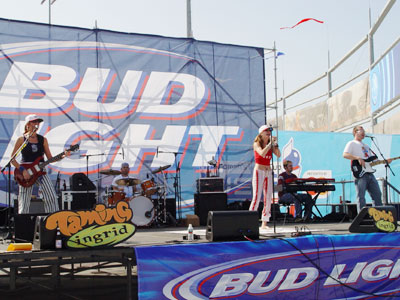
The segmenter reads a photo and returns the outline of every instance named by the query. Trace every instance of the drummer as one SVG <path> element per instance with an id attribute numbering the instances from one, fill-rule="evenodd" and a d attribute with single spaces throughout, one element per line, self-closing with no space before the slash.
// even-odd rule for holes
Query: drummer
<path id="1" fill-rule="evenodd" d="M 112 188 L 113 190 L 117 190 L 125 193 L 125 197 L 128 198 L 132 197 L 136 192 L 136 186 L 134 185 L 131 186 L 118 184 L 116 183 L 121 179 L 127 179 L 131 177 L 129 177 L 130 167 L 128 163 L 125 162 L 121 164 L 121 174 L 115 177 L 112 183 Z"/>

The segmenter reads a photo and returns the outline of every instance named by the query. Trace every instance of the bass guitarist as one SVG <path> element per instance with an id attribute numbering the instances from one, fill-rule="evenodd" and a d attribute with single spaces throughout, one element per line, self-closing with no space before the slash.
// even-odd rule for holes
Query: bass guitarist
<path id="1" fill-rule="evenodd" d="M 12 154 L 12 157 L 16 152 L 24 143 L 27 138 L 28 140 L 26 145 L 21 152 L 22 157 L 21 160 L 21 164 L 14 159 L 12 162 L 15 168 L 21 172 L 24 180 L 30 180 L 31 176 L 28 172 L 22 165 L 26 163 L 31 163 L 40 157 L 43 162 L 44 153 L 49 160 L 53 157 L 50 151 L 48 142 L 46 138 L 36 133 L 40 123 L 44 120 L 33 114 L 30 115 L 26 116 L 25 121 L 24 135 L 18 138 L 14 147 Z M 49 176 L 45 173 L 36 179 L 36 182 L 42 191 L 44 203 L 44 208 L 46 213 L 51 213 L 59 210 L 59 207 L 55 191 Z M 32 195 L 33 185 L 25 187 L 21 185 L 19 186 L 18 207 L 18 214 L 28 214 Z M 70 154 L 66 151 L 63 156 L 64 157 Z"/>
<path id="2" fill-rule="evenodd" d="M 356 165 L 360 166 L 363 170 L 365 168 L 367 163 L 378 158 L 376 156 L 367 145 L 361 141 L 365 138 L 365 131 L 362 126 L 358 125 L 353 128 L 353 133 L 354 139 L 348 142 L 344 148 L 343 157 L 352 161 L 352 169 Z M 355 184 L 357 200 L 357 204 L 358 214 L 362 208 L 366 206 L 365 193 L 367 190 L 370 195 L 372 199 L 374 206 L 378 206 L 382 205 L 382 199 L 381 201 L 382 194 L 377 181 L 373 173 L 367 171 L 361 175 L 363 176 L 355 176 Z M 392 159 L 388 159 L 387 162 L 391 163 Z"/>

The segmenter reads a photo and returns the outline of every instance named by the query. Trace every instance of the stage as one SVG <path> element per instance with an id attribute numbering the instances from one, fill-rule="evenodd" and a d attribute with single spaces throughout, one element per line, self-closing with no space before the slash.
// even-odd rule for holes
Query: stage
<path id="1" fill-rule="evenodd" d="M 187 227 L 167 227 L 165 228 L 139 228 L 135 235 L 128 240 L 111 249 L 83 250 L 46 250 L 18 252 L 6 252 L 8 240 L 0 244 L 1 275 L 0 280 L 1 294 L 18 299 L 33 299 L 37 298 L 48 299 L 97 299 L 138 299 L 137 258 L 135 248 L 154 246 L 161 246 L 166 247 L 186 244 L 193 246 L 208 244 L 223 244 L 208 242 L 205 237 L 206 227 L 194 227 L 194 235 L 200 238 L 188 243 L 184 238 L 187 234 Z M 260 240 L 271 240 L 281 238 L 293 238 L 293 233 L 302 232 L 301 234 L 320 235 L 347 235 L 350 222 L 328 223 L 324 222 L 306 223 L 285 223 L 278 221 L 275 230 L 272 222 L 269 229 L 260 229 Z"/>

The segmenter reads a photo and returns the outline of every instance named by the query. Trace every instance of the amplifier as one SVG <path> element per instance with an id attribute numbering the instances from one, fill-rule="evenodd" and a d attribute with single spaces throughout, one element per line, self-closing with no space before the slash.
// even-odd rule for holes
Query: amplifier
<path id="1" fill-rule="evenodd" d="M 197 193 L 218 192 L 223 192 L 224 190 L 224 182 L 223 178 L 217 177 L 209 177 L 205 178 L 201 178 L 196 180 Z"/>

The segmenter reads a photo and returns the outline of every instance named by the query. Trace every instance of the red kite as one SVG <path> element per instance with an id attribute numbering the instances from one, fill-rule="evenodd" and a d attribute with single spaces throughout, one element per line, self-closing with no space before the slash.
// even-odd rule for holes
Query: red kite
<path id="1" fill-rule="evenodd" d="M 279 29 L 291 29 L 297 26 L 302 23 L 312 20 L 317 22 L 319 23 L 323 23 L 325 22 L 312 18 L 305 18 L 307 19 L 303 19 L 293 26 L 291 27 L 283 27 Z"/>

